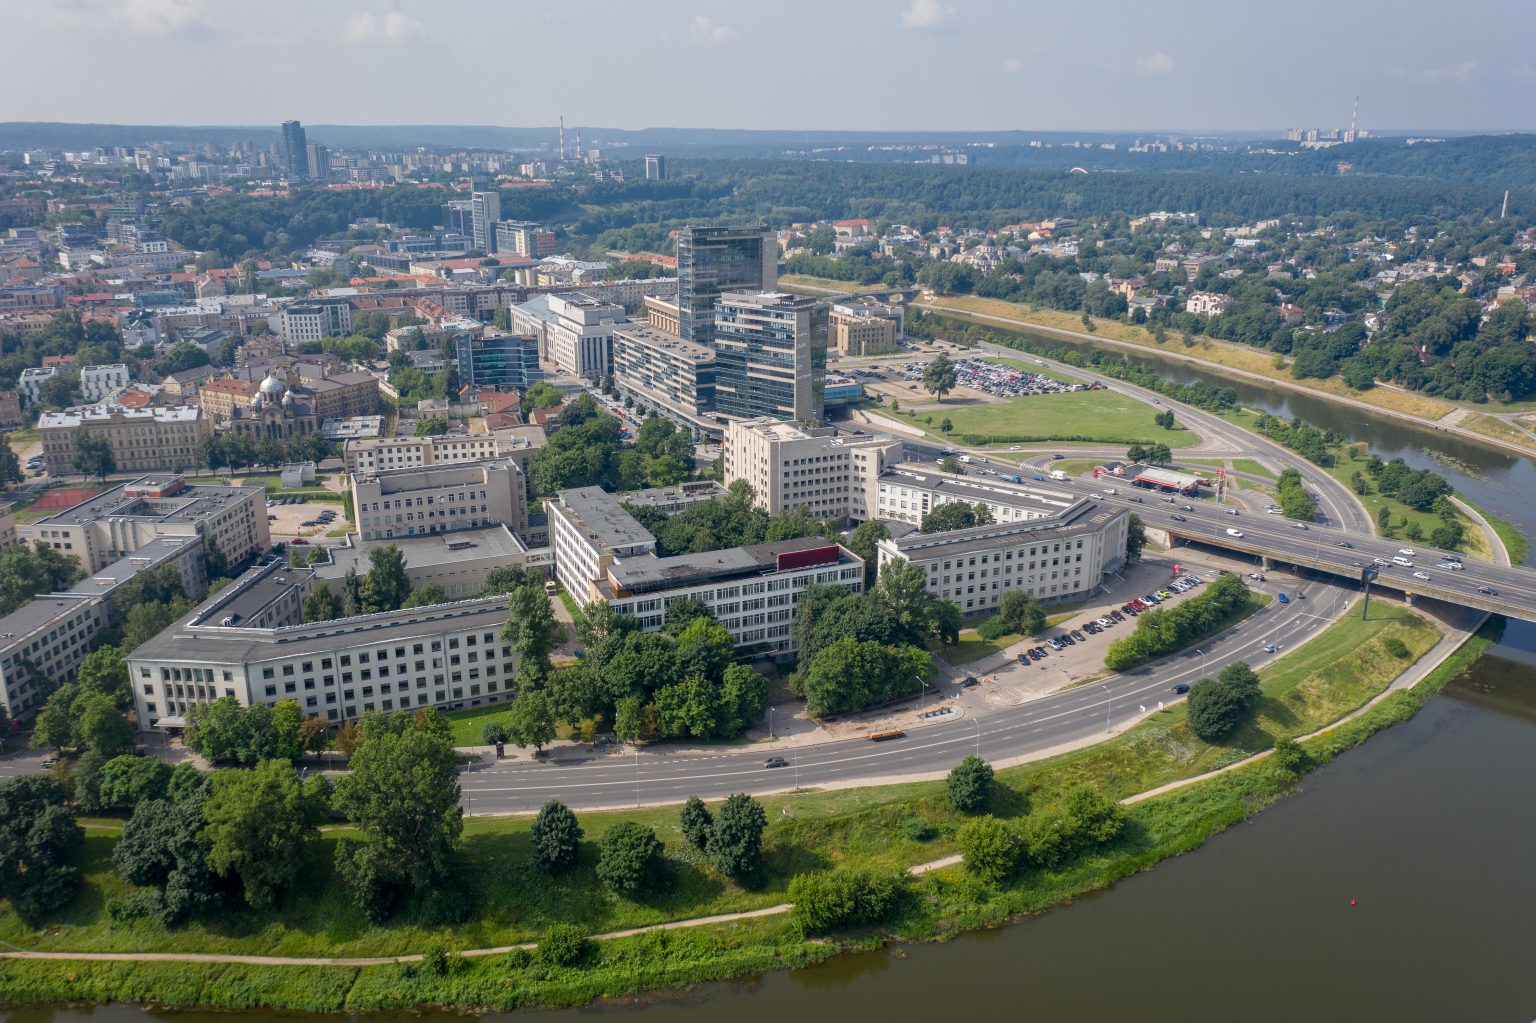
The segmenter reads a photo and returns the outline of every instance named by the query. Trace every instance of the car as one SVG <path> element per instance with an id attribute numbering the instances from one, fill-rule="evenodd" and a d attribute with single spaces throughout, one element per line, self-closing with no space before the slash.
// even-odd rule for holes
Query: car
<path id="1" fill-rule="evenodd" d="M 1175 499 L 1171 497 L 1162 497 L 1162 503 L 1172 504 L 1176 503 Z"/>
<path id="2" fill-rule="evenodd" d="M 1263 576 L 1259 573 L 1255 572 L 1250 572 L 1247 577 L 1252 580 L 1262 580 Z"/>
<path id="3" fill-rule="evenodd" d="M 960 685 L 964 688 L 968 688 L 973 687 L 979 684 L 979 680 L 974 675 L 968 675 L 961 681 Z"/>
<path id="4" fill-rule="evenodd" d="M 1172 595 L 1170 591 L 1166 589 L 1159 589 L 1156 593 L 1156 595 L 1164 599 L 1169 599 Z"/>
<path id="5" fill-rule="evenodd" d="M 1045 481 L 1045 477 L 1040 475 L 1035 475 L 1032 480 L 1041 482 Z"/>
<path id="6" fill-rule="evenodd" d="M 1416 571 L 1412 573 L 1413 577 L 1422 581 L 1429 581 L 1431 578 L 1430 574 L 1422 571 Z"/>
<path id="7" fill-rule="evenodd" d="M 1181 504 L 1179 508 L 1183 511 L 1189 512 L 1194 511 L 1193 505 L 1188 504 Z"/>
<path id="8" fill-rule="evenodd" d="M 1224 512 L 1230 516 L 1236 517 L 1240 515 L 1239 509 L 1235 508 L 1229 508 Z"/>
<path id="9" fill-rule="evenodd" d="M 1363 568 L 1364 564 L 1358 560 L 1352 562 L 1352 567 L 1357 568 Z"/>
<path id="10" fill-rule="evenodd" d="M 780 768 L 789 766 L 789 762 L 782 756 L 773 756 L 765 760 L 763 766 L 767 769 Z"/>
<path id="11" fill-rule="evenodd" d="M 1271 654 L 1279 652 L 1279 644 L 1270 643 L 1264 645 L 1262 649 L 1266 652 Z"/>
<path id="12" fill-rule="evenodd" d="M 1120 492 L 1115 488 L 1107 488 L 1102 492 L 1107 496 L 1116 496 Z"/>
<path id="13" fill-rule="evenodd" d="M 1373 563 L 1378 566 L 1387 566 L 1392 563 L 1385 558 L 1377 557 L 1373 559 Z"/>
<path id="14" fill-rule="evenodd" d="M 1059 453 L 1056 453 L 1051 455 L 1052 460 L 1063 460 L 1065 456 Z"/>
<path id="15" fill-rule="evenodd" d="M 1309 526 L 1303 522 L 1291 522 L 1292 527 L 1301 530 L 1308 530 Z"/>
<path id="16" fill-rule="evenodd" d="M 1183 522 L 1188 520 L 1183 516 L 1175 513 L 1170 516 L 1172 521 Z"/>
<path id="17" fill-rule="evenodd" d="M 1439 563 L 1436 567 L 1452 571 L 1460 571 L 1464 569 L 1464 567 L 1461 563 L 1448 561 Z"/>
<path id="18" fill-rule="evenodd" d="M 1344 549 L 1353 549 L 1353 544 L 1348 541 L 1338 541 L 1335 546 Z"/>
<path id="19" fill-rule="evenodd" d="M 1228 536 L 1239 538 L 1243 538 L 1245 534 L 1240 530 L 1233 528 L 1227 528 L 1225 531 Z"/>
<path id="20" fill-rule="evenodd" d="M 1443 560 L 1459 563 L 1462 561 L 1461 556 L 1455 553 L 1446 553 L 1442 555 Z"/>
<path id="21" fill-rule="evenodd" d="M 1401 548 L 1398 553 L 1406 557 L 1413 557 L 1416 553 L 1415 549 L 1409 548 Z"/>
<path id="22" fill-rule="evenodd" d="M 59 758 L 52 756 L 47 758 L 42 761 L 41 765 L 44 769 L 55 767 L 59 762 Z"/>
<path id="23" fill-rule="evenodd" d="M 1133 496 L 1128 496 L 1128 500 L 1134 503 L 1144 503 L 1143 497 L 1131 495 Z"/>
<path id="24" fill-rule="evenodd" d="M 297 538 L 289 542 L 295 545 L 309 545 L 309 540 L 302 538 Z"/>
<path id="25" fill-rule="evenodd" d="M 1077 629 L 1073 629 L 1071 634 L 1073 638 L 1079 641 L 1083 641 L 1084 637 L 1081 631 Z"/>
<path id="26" fill-rule="evenodd" d="M 1282 604 L 1290 604 L 1290 599 L 1286 593 L 1281 592 L 1277 594 L 1277 600 Z"/>
<path id="27" fill-rule="evenodd" d="M 1011 451 L 1018 451 L 1022 448 L 1018 445 L 1013 445 L 1008 449 Z"/>
<path id="28" fill-rule="evenodd" d="M 1172 688 L 1172 692 L 1179 695 L 1187 694 L 1190 690 L 1190 685 L 1187 683 L 1176 683 Z"/>
<path id="29" fill-rule="evenodd" d="M 1497 596 L 1499 592 L 1495 589 L 1487 586 L 1480 586 L 1477 591 L 1478 593 L 1489 596 Z"/>
<path id="30" fill-rule="evenodd" d="M 1032 656 L 1031 652 L 1025 651 L 1018 654 L 1018 659 L 1021 664 L 1026 664 L 1031 660 Z"/>
<path id="31" fill-rule="evenodd" d="M 1265 509 L 1266 514 L 1275 515 L 1283 514 L 1282 509 L 1275 507 L 1269 507 Z"/>
<path id="32" fill-rule="evenodd" d="M 1115 611 L 1110 614 L 1111 618 L 1117 621 L 1123 621 L 1124 617 L 1123 612 Z"/>
<path id="33" fill-rule="evenodd" d="M 267 518 L 268 521 L 277 521 L 278 517 L 275 515 L 268 515 Z"/>

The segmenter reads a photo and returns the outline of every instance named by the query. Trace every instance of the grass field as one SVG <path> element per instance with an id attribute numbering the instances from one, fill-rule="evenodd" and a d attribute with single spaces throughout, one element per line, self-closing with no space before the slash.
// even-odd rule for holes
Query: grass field
<path id="1" fill-rule="evenodd" d="M 1517 526 L 1490 513 L 1476 505 L 1472 505 L 1486 520 L 1500 539 L 1513 565 L 1523 564 L 1529 554 L 1529 542 Z M 1473 504 L 1464 497 L 1460 499 L 1468 504 Z"/>
<path id="2" fill-rule="evenodd" d="M 1179 458 L 1179 464 L 1197 465 L 1218 468 L 1229 468 L 1234 472 L 1247 473 L 1272 481 L 1278 480 L 1277 474 L 1266 466 L 1254 459 L 1246 458 L 1227 459 L 1211 458 Z"/>
<path id="3" fill-rule="evenodd" d="M 1119 392 L 1100 390 L 983 401 L 950 399 L 943 403 L 927 401 L 914 410 L 904 402 L 899 414 L 938 440 L 951 442 L 966 435 L 988 438 L 990 444 L 1015 444 L 1044 441 L 1069 441 L 1128 445 L 1139 442 L 1164 442 L 1174 449 L 1200 444 L 1200 436 L 1186 429 L 1165 430 L 1153 424 L 1154 408 Z M 936 427 L 946 418 L 953 424 L 953 432 L 946 438 Z M 931 416 L 934 424 L 925 422 Z"/>
<path id="4" fill-rule="evenodd" d="M 852 293 L 891 291 L 889 287 L 883 284 L 875 284 L 865 285 L 852 282 L 821 278 L 808 275 L 785 274 L 778 277 L 778 283 L 792 290 L 798 287 L 824 289 Z"/>

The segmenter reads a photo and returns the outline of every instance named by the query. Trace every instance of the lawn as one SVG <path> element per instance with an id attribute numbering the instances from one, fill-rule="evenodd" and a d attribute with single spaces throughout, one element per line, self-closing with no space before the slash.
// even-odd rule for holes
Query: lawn
<path id="1" fill-rule="evenodd" d="M 1091 391 L 985 400 L 951 399 L 942 403 L 926 401 L 915 411 L 904 405 L 899 414 L 940 440 L 983 438 L 989 444 L 1012 444 L 1043 441 L 1069 441 L 1128 445 L 1140 442 L 1164 442 L 1174 449 L 1200 444 L 1200 436 L 1186 429 L 1163 430 L 1152 422 L 1157 410 L 1123 393 L 1109 390 Z M 946 439 L 936 428 L 945 418 L 951 421 L 954 430 Z"/>
<path id="2" fill-rule="evenodd" d="M 482 727 L 492 719 L 505 714 L 508 707 L 507 703 L 440 713 L 440 717 L 448 721 L 452 729 L 454 745 L 458 747 L 483 746 L 485 744 L 481 736 Z"/>
<path id="3" fill-rule="evenodd" d="M 1529 554 L 1529 543 L 1517 526 L 1490 513 L 1478 506 L 1472 505 L 1486 520 L 1500 539 L 1513 565 L 1522 565 Z M 1462 497 L 1462 501 L 1470 505 L 1473 503 Z"/>
<path id="4" fill-rule="evenodd" d="M 1250 474 L 1275 482 L 1278 477 L 1274 471 L 1256 460 L 1247 458 L 1227 459 L 1197 458 L 1179 459 L 1179 464 L 1199 465 L 1216 468 L 1228 468 L 1233 472 Z"/>

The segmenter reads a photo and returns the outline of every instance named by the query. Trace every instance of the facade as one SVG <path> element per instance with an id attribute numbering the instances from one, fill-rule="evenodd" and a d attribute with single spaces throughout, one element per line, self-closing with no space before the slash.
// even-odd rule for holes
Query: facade
<path id="1" fill-rule="evenodd" d="M 20 426 L 22 422 L 22 412 L 18 391 L 0 391 L 0 428 L 10 429 Z"/>
<path id="2" fill-rule="evenodd" d="M 694 227 L 682 229 L 677 239 L 679 323 L 678 333 L 685 339 L 702 345 L 713 342 L 717 298 L 728 291 L 771 292 L 777 282 L 776 242 L 768 226 L 758 225 L 747 227 Z"/>
<path id="3" fill-rule="evenodd" d="M 774 515 L 796 508 L 806 508 L 819 519 L 862 520 L 878 518 L 878 483 L 883 471 L 901 462 L 903 442 L 887 435 L 847 436 L 832 428 L 803 429 L 775 419 L 732 420 L 725 426 L 722 450 L 724 477 L 728 484 L 743 479 L 753 487 L 756 506 Z"/>
<path id="4" fill-rule="evenodd" d="M 1033 520 L 981 526 L 933 534 L 914 533 L 878 542 L 878 559 L 882 567 L 899 557 L 926 570 L 928 591 L 940 598 L 956 603 L 966 617 L 995 612 L 1005 592 L 1025 591 L 1045 603 L 1081 598 L 1099 587 L 1104 573 L 1116 569 L 1124 559 L 1129 513 L 1082 499 L 1061 512 Z"/>
<path id="5" fill-rule="evenodd" d="M 1060 513 L 1079 500 L 1078 495 L 1050 484 L 1033 482 L 1018 484 L 991 481 L 987 478 L 955 475 L 929 470 L 922 465 L 904 464 L 882 472 L 877 485 L 877 515 L 881 519 L 919 525 L 926 514 L 942 504 L 957 501 L 985 505 L 998 523 L 1029 521 Z"/>
<path id="6" fill-rule="evenodd" d="M 612 371 L 612 356 L 613 332 L 616 326 L 628 323 L 628 318 L 623 306 L 604 302 L 585 295 L 548 296 L 548 306 L 552 316 L 547 328 L 549 352 L 561 372 L 597 382 Z"/>
<path id="7" fill-rule="evenodd" d="M 824 417 L 824 383 L 826 358 L 824 308 L 817 299 L 774 292 L 752 293 L 734 292 L 721 295 L 717 300 L 713 344 L 716 351 L 716 408 L 723 414 L 747 418 L 768 417 L 803 423 L 819 423 Z"/>
<path id="8" fill-rule="evenodd" d="M 498 433 L 423 437 L 372 438 L 348 441 L 345 446 L 344 457 L 348 472 L 372 472 L 382 470 L 417 468 L 511 457 L 518 461 L 526 473 L 526 461 L 543 443 L 543 439 L 499 430 Z"/>
<path id="9" fill-rule="evenodd" d="M 851 304 L 839 303 L 833 305 L 830 311 L 830 345 L 835 347 L 840 354 L 855 357 L 887 354 L 897 350 L 897 341 L 902 338 L 904 315 L 900 306 L 869 303 Z"/>
<path id="10" fill-rule="evenodd" d="M 332 336 L 344 336 L 351 333 L 353 320 L 351 304 L 346 299 L 336 300 L 309 300 L 292 304 L 284 308 L 279 315 L 280 331 L 289 342 L 296 344 L 319 340 Z"/>
<path id="11" fill-rule="evenodd" d="M 679 323 L 680 315 L 678 302 L 656 297 L 646 296 L 642 302 L 646 316 L 646 321 L 649 325 L 674 334 L 679 333 Z"/>
<path id="12" fill-rule="evenodd" d="M 307 142 L 305 130 L 300 122 L 296 120 L 282 122 L 281 129 L 280 156 L 284 173 L 290 180 L 303 180 L 307 175 Z"/>
<path id="13" fill-rule="evenodd" d="M 471 196 L 471 235 L 473 247 L 482 253 L 488 255 L 497 251 L 496 247 L 497 239 L 495 225 L 500 219 L 500 201 L 499 192 L 493 191 L 474 191 Z"/>
<path id="14" fill-rule="evenodd" d="M 107 442 L 117 471 L 149 472 L 188 469 L 197 465 L 202 440 L 210 435 L 210 425 L 196 407 L 179 406 L 133 409 L 106 409 L 98 407 L 73 411 L 44 413 L 37 423 L 48 470 L 52 476 L 75 472 L 73 460 L 76 438 L 83 435 L 104 438 Z"/>
<path id="15" fill-rule="evenodd" d="M 330 152 L 326 146 L 315 143 L 310 143 L 305 146 L 307 176 L 314 181 L 323 183 L 329 181 L 331 174 Z"/>
<path id="16" fill-rule="evenodd" d="M 544 373 L 539 363 L 538 339 L 531 335 L 503 334 L 475 337 L 466 332 L 458 334 L 454 339 L 457 364 L 461 382 L 473 388 L 525 390 L 534 383 L 544 379 Z"/>
<path id="17" fill-rule="evenodd" d="M 104 600 L 81 594 L 69 595 L 56 594 L 41 596 L 0 619 L 0 696 L 11 719 L 27 720 L 34 715 L 58 683 L 75 675 L 97 632 L 105 625 L 107 610 Z"/>
<path id="18" fill-rule="evenodd" d="M 654 538 L 622 507 L 623 500 L 644 500 L 643 495 L 612 495 L 594 487 L 562 491 L 548 504 L 556 577 L 580 604 L 605 599 L 618 612 L 634 617 L 645 632 L 662 629 L 667 605 L 690 596 L 703 602 L 712 616 L 731 632 L 740 656 L 786 656 L 795 650 L 790 627 L 799 596 L 812 584 L 838 585 L 857 593 L 863 589 L 863 561 L 845 548 L 816 537 L 663 558 L 656 556 Z"/>
<path id="19" fill-rule="evenodd" d="M 541 259 L 555 254 L 557 236 L 536 222 L 524 221 L 498 221 L 495 226 L 496 253 L 511 254 L 533 259 Z"/>
<path id="20" fill-rule="evenodd" d="M 621 397 L 631 399 L 641 411 L 659 414 L 697 433 L 718 435 L 721 427 L 713 415 L 716 385 L 716 353 L 710 347 L 689 342 L 678 336 L 647 325 L 629 324 L 613 329 L 613 385 Z"/>
<path id="21" fill-rule="evenodd" d="M 109 395 L 128 386 L 130 376 L 127 366 L 123 364 L 85 366 L 80 373 L 81 392 L 88 401 L 101 401 Z"/>
<path id="22" fill-rule="evenodd" d="M 245 706 L 295 700 L 305 714 L 333 721 L 353 720 L 367 713 L 429 706 L 450 710 L 496 703 L 512 697 L 516 655 L 500 638 L 507 619 L 507 600 L 499 596 L 307 624 L 302 623 L 302 597 L 314 585 L 313 572 L 275 562 L 252 570 L 175 625 L 136 649 L 128 659 L 138 718 L 145 727 L 180 728 L 190 707 L 228 696 Z"/>
<path id="23" fill-rule="evenodd" d="M 658 154 L 646 154 L 644 160 L 645 180 L 665 181 L 667 178 L 665 156 Z"/>
<path id="24" fill-rule="evenodd" d="M 161 472 L 116 486 L 64 511 L 17 527 L 17 539 L 24 543 L 40 542 L 77 559 L 88 573 L 95 573 L 131 555 L 154 541 L 169 538 L 198 538 L 212 540 L 231 566 L 271 548 L 263 488 L 188 485 L 179 474 Z"/>
<path id="25" fill-rule="evenodd" d="M 432 534 L 503 524 L 520 533 L 528 530 L 527 479 L 515 461 L 506 460 L 358 473 L 351 476 L 355 522 L 362 540 L 371 541 Z"/>
<path id="26" fill-rule="evenodd" d="M 1185 311 L 1189 313 L 1208 317 L 1222 315 L 1226 310 L 1229 301 L 1227 296 L 1222 294 L 1206 292 L 1194 292 L 1185 301 Z"/>
<path id="27" fill-rule="evenodd" d="M 44 383 L 58 374 L 59 370 L 55 364 L 41 367 L 31 367 L 23 369 L 19 375 L 18 386 L 25 403 L 30 405 L 39 402 L 39 390 Z"/>

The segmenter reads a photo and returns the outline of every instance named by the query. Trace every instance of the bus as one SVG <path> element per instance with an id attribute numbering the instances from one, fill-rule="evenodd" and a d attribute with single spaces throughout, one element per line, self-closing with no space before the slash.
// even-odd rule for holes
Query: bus
<path id="1" fill-rule="evenodd" d="M 880 742 L 905 737 L 906 733 L 900 729 L 891 729 L 887 730 L 872 732 L 867 735 L 868 741 Z"/>

